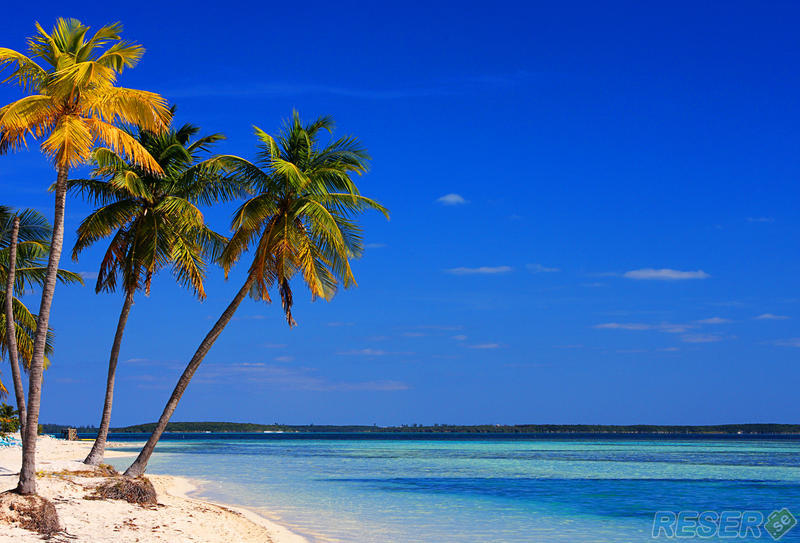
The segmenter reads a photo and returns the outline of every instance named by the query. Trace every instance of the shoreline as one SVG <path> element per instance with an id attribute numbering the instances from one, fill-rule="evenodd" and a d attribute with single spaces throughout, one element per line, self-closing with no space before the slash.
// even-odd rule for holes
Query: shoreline
<path id="1" fill-rule="evenodd" d="M 158 498 L 158 506 L 138 506 L 120 500 L 86 499 L 96 485 L 105 480 L 90 473 L 93 469 L 81 462 L 91 447 L 91 441 L 68 441 L 41 435 L 37 443 L 37 489 L 40 495 L 51 500 L 56 506 L 65 537 L 77 542 L 124 542 L 157 543 L 178 541 L 216 543 L 308 543 L 309 540 L 274 521 L 240 506 L 215 502 L 190 495 L 198 491 L 203 483 L 188 478 L 166 474 L 145 475 L 154 485 Z M 21 447 L 0 447 L 0 492 L 13 489 L 16 485 L 21 458 Z M 40 534 L 2 523 L 4 541 L 19 543 L 31 543 L 42 540 Z M 110 459 L 128 457 L 132 454 L 112 450 L 120 444 L 110 442 L 105 456 Z"/>
<path id="2" fill-rule="evenodd" d="M 184 500 L 206 505 L 210 505 L 231 511 L 244 517 L 248 520 L 269 530 L 273 537 L 277 537 L 274 543 L 310 543 L 307 538 L 274 520 L 270 519 L 247 507 L 217 501 L 200 496 L 204 481 L 181 476 L 154 474 L 147 477 L 151 479 L 155 478 L 168 480 L 170 485 L 166 490 L 170 495 Z"/>

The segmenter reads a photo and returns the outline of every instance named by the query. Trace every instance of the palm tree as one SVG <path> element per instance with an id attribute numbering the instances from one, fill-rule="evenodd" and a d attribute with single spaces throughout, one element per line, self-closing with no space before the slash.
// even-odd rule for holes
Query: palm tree
<path id="1" fill-rule="evenodd" d="M 143 473 L 157 443 L 193 375 L 248 293 L 256 299 L 270 302 L 269 289 L 275 285 L 279 291 L 285 316 L 290 326 L 295 324 L 292 314 L 293 296 L 290 281 L 298 272 L 311 292 L 312 298 L 332 299 L 340 282 L 345 288 L 356 285 L 348 260 L 362 253 L 360 229 L 352 218 L 368 209 L 376 209 L 388 216 L 386 209 L 376 202 L 360 195 L 350 175 L 366 173 L 368 156 L 355 137 L 337 139 L 324 146 L 318 141 L 322 130 L 333 131 L 333 120 L 324 116 L 309 124 L 303 125 L 295 111 L 276 139 L 256 127 L 259 144 L 258 160 L 255 164 L 234 156 L 219 157 L 232 174 L 246 181 L 254 195 L 237 210 L 232 221 L 233 235 L 220 259 L 226 274 L 247 249 L 254 246 L 254 257 L 245 281 L 233 299 L 201 343 L 179 380 L 152 434 L 135 461 L 124 474 L 135 478 Z"/>
<path id="2" fill-rule="evenodd" d="M 24 295 L 32 287 L 41 287 L 47 272 L 43 261 L 48 252 L 52 229 L 45 218 L 37 211 L 30 209 L 14 212 L 6 206 L 0 206 L 0 279 L 5 288 L 0 294 L 5 311 L 0 318 L 4 323 L 0 332 L 0 352 L 8 353 L 19 415 L 21 431 L 25 425 L 25 405 L 24 392 L 19 365 L 19 355 L 22 355 L 24 368 L 28 369 L 31 363 L 37 320 L 14 294 Z M 65 283 L 84 283 L 79 275 L 65 270 L 58 270 L 58 279 Z M 52 333 L 48 334 L 44 356 L 52 354 Z M 49 363 L 45 357 L 45 366 Z"/>
<path id="3" fill-rule="evenodd" d="M 111 350 L 103 411 L 97 437 L 84 463 L 98 465 L 103 459 L 113 400 L 115 373 L 124 331 L 136 292 L 143 289 L 148 296 L 153 275 L 169 265 L 180 284 L 191 289 L 200 299 L 204 298 L 205 256 L 218 257 L 227 240 L 207 227 L 196 204 L 208 204 L 236 196 L 239 192 L 235 180 L 217 175 L 214 158 L 200 160 L 210 145 L 224 138 L 220 133 L 190 141 L 199 131 L 198 127 L 188 124 L 158 135 L 141 129 L 134 133 L 137 140 L 157 161 L 164 173 L 158 176 L 104 148 L 95 153 L 95 175 L 103 179 L 69 180 L 68 187 L 101 207 L 93 212 L 81 223 L 72 256 L 75 261 L 82 250 L 103 238 L 112 237 L 102 261 L 95 288 L 96 292 L 116 290 L 118 280 L 125 296 Z"/>
<path id="4" fill-rule="evenodd" d="M 160 172 L 158 164 L 131 136 L 116 125 L 120 123 L 138 125 L 155 132 L 162 132 L 169 123 L 170 112 L 163 98 L 154 93 L 115 86 L 117 76 L 123 69 L 135 66 L 145 50 L 140 45 L 120 39 L 121 25 L 117 23 L 100 28 L 92 37 L 87 38 L 90 29 L 77 20 L 59 18 L 50 33 L 36 23 L 37 33 L 28 40 L 29 55 L 0 47 L 0 70 L 11 68 L 11 74 L 4 81 L 18 84 L 29 95 L 0 108 L 0 152 L 22 148 L 29 134 L 41 140 L 41 149 L 53 162 L 56 169 L 54 223 L 46 276 L 43 285 L 29 381 L 26 431 L 22 434 L 23 456 L 17 492 L 24 495 L 36 494 L 35 453 L 46 338 L 59 261 L 63 244 L 66 183 L 70 169 L 87 163 L 97 143 L 111 148 L 147 169 Z"/>

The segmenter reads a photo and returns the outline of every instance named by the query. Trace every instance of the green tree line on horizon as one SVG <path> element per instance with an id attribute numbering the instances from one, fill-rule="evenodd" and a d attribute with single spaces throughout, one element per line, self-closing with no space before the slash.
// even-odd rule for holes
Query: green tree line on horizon
<path id="1" fill-rule="evenodd" d="M 49 319 L 57 282 L 79 282 L 81 277 L 59 269 L 64 237 L 64 217 L 69 195 L 83 198 L 97 208 L 80 223 L 72 256 L 76 262 L 84 248 L 103 242 L 109 244 L 99 265 L 95 292 L 121 292 L 122 306 L 110 352 L 105 394 L 94 446 L 84 462 L 97 465 L 102 461 L 111 418 L 116 370 L 128 318 L 138 294 L 150 295 L 153 276 L 166 269 L 201 301 L 205 296 L 204 281 L 209 268 L 216 264 L 227 275 L 243 256 L 250 255 L 246 278 L 187 364 L 141 452 L 124 474 L 129 477 L 141 476 L 192 377 L 245 298 L 269 302 L 277 294 L 288 325 L 293 327 L 293 284 L 296 279 L 308 289 L 313 299 L 331 300 L 338 289 L 357 285 L 349 261 L 362 255 L 363 243 L 358 217 L 371 209 L 389 216 L 383 205 L 361 194 L 353 178 L 367 173 L 370 156 L 355 136 L 334 137 L 334 120 L 327 115 L 305 123 L 295 110 L 274 135 L 255 127 L 256 159 L 213 154 L 212 145 L 225 137 L 220 133 L 197 138 L 200 129 L 190 124 L 174 126 L 175 108 L 156 92 L 121 87 L 116 83 L 122 71 L 135 67 L 145 51 L 141 45 L 122 39 L 119 22 L 94 31 L 76 19 L 59 18 L 49 32 L 36 22 L 36 33 L 28 39 L 27 53 L 0 47 L 0 73 L 5 72 L 3 83 L 19 86 L 24 96 L 0 108 L 0 154 L 24 149 L 29 138 L 36 139 L 55 169 L 55 182 L 50 186 L 56 202 L 52 226 L 33 210 L 1 209 L 0 226 L 0 279 L 4 279 L 3 353 L 9 357 L 20 419 L 23 453 L 17 493 L 36 495 L 36 449 L 43 374 L 53 345 Z M 201 208 L 239 201 L 226 236 L 207 226 Z M 37 316 L 33 315 L 14 298 L 33 284 L 42 292 Z M 40 221 L 36 250 L 28 247 L 26 217 Z M 28 374 L 27 399 L 19 377 L 19 358 Z M 87 169 L 90 177 L 74 179 L 73 174 Z"/>
<path id="2" fill-rule="evenodd" d="M 800 434 L 800 424 L 780 424 L 758 423 L 711 425 L 598 425 L 576 424 L 531 424 L 509 425 L 492 424 L 472 425 L 456 425 L 444 424 L 424 425 L 416 424 L 393 426 L 361 425 L 297 425 L 224 422 L 169 422 L 164 432 L 187 433 L 200 433 L 204 432 L 225 433 L 295 432 L 314 433 L 435 433 L 530 434 L 569 433 L 574 434 L 725 434 L 730 435 L 741 434 L 760 434 L 779 435 Z M 109 429 L 111 433 L 148 434 L 155 430 L 156 422 Z M 42 424 L 43 433 L 57 434 L 69 426 L 53 424 Z M 80 426 L 75 428 L 82 434 L 96 434 L 99 428 L 91 426 Z"/>

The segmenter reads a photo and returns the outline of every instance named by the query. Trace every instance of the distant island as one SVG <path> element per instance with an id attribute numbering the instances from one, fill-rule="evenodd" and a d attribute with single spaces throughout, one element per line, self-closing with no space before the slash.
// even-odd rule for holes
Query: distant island
<path id="1" fill-rule="evenodd" d="M 800 424 L 760 424 L 690 425 L 565 425 L 543 424 L 503 425 L 451 425 L 447 424 L 421 425 L 416 424 L 396 426 L 358 425 L 296 425 L 223 422 L 170 422 L 167 426 L 166 432 L 181 433 L 254 433 L 275 432 L 308 433 L 443 433 L 520 434 L 671 434 L 800 434 Z M 110 429 L 111 433 L 151 433 L 156 423 L 143 424 Z M 42 433 L 58 434 L 68 425 L 42 424 Z M 78 433 L 91 434 L 98 432 L 96 427 L 77 427 Z"/>

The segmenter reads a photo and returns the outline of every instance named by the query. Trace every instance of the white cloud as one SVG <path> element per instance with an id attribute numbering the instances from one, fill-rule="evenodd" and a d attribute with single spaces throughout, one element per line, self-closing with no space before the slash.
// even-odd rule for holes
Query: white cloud
<path id="1" fill-rule="evenodd" d="M 290 362 L 294 360 L 294 357 L 286 355 L 284 356 L 279 356 L 274 358 L 275 361 L 280 362 Z"/>
<path id="2" fill-rule="evenodd" d="M 340 352 L 337 354 L 342 355 L 351 355 L 360 356 L 377 357 L 381 356 L 402 355 L 413 355 L 413 352 L 391 352 L 379 349 L 367 348 L 362 349 L 358 349 Z"/>
<path id="3" fill-rule="evenodd" d="M 719 335 L 709 334 L 691 334 L 682 336 L 681 340 L 686 343 L 712 343 L 722 341 L 727 338 Z"/>
<path id="4" fill-rule="evenodd" d="M 594 328 L 599 329 L 610 329 L 634 331 L 644 331 L 653 330 L 668 333 L 683 333 L 695 326 L 684 324 L 662 323 L 657 324 L 639 323 L 623 323 L 611 322 L 609 323 L 603 323 L 595 325 Z"/>
<path id="5" fill-rule="evenodd" d="M 717 317 L 712 317 L 710 318 L 695 321 L 696 323 L 701 324 L 721 324 L 733 322 L 729 319 Z"/>
<path id="6" fill-rule="evenodd" d="M 525 267 L 533 273 L 546 273 L 559 272 L 561 269 L 554 267 L 546 267 L 541 264 L 529 264 Z"/>
<path id="7" fill-rule="evenodd" d="M 454 193 L 450 193 L 440 197 L 436 201 L 441 204 L 450 206 L 459 205 L 463 205 L 468 203 L 468 201 L 458 194 Z"/>
<path id="8" fill-rule="evenodd" d="M 82 271 L 77 274 L 80 275 L 82 279 L 86 280 L 91 279 L 97 279 L 99 273 L 95 272 Z"/>
<path id="9" fill-rule="evenodd" d="M 653 325 L 640 323 L 620 323 L 613 322 L 609 323 L 604 323 L 595 325 L 594 328 L 601 329 L 610 329 L 633 330 L 651 330 L 654 328 Z"/>
<path id="10" fill-rule="evenodd" d="M 770 223 L 774 222 L 774 218 L 768 217 L 748 217 L 746 220 L 751 223 Z"/>
<path id="11" fill-rule="evenodd" d="M 777 315 L 770 313 L 765 313 L 755 317 L 755 319 L 760 320 L 786 320 L 790 318 L 790 317 L 782 315 Z"/>
<path id="12" fill-rule="evenodd" d="M 470 345 L 469 348 L 474 349 L 497 349 L 501 347 L 501 345 L 497 343 L 484 343 L 486 344 L 482 344 Z"/>
<path id="13" fill-rule="evenodd" d="M 368 243 L 364 244 L 364 249 L 374 249 L 383 248 L 387 247 L 387 243 Z"/>
<path id="14" fill-rule="evenodd" d="M 331 327 L 337 327 L 352 326 L 356 323 L 350 322 L 342 322 L 337 321 L 333 322 L 329 322 L 325 325 Z"/>
<path id="15" fill-rule="evenodd" d="M 466 267 L 458 267 L 445 270 L 446 273 L 457 275 L 476 275 L 483 274 L 487 275 L 508 273 L 514 270 L 509 266 L 496 266 L 494 267 L 486 266 L 472 268 Z"/>
<path id="16" fill-rule="evenodd" d="M 458 335 L 451 336 L 453 337 L 451 338 L 457 341 L 464 341 L 468 338 L 466 335 L 460 334 Z"/>
<path id="17" fill-rule="evenodd" d="M 775 345 L 789 347 L 795 347 L 800 348 L 800 338 L 791 338 L 786 340 L 782 340 L 774 341 Z"/>
<path id="18" fill-rule="evenodd" d="M 387 380 L 361 381 L 333 381 L 315 374 L 316 370 L 312 368 L 299 368 L 283 365 L 256 363 L 245 363 L 230 364 L 208 364 L 202 377 L 195 380 L 199 383 L 216 386 L 222 383 L 240 383 L 242 374 L 247 377 L 248 382 L 259 383 L 299 390 L 322 391 L 394 391 L 405 390 L 409 388 L 407 384 L 399 381 Z"/>
<path id="19" fill-rule="evenodd" d="M 365 348 L 361 349 L 348 351 L 338 353 L 344 355 L 350 355 L 373 356 L 384 356 L 391 353 L 379 349 Z"/>
<path id="20" fill-rule="evenodd" d="M 644 268 L 625 272 L 622 276 L 630 279 L 643 280 L 653 280 L 672 281 L 679 280 L 704 279 L 711 276 L 702 270 L 690 271 L 684 271 L 664 268 L 662 269 Z"/>

